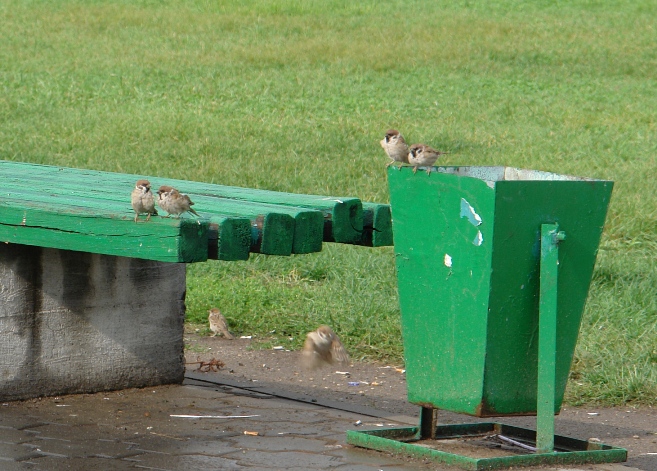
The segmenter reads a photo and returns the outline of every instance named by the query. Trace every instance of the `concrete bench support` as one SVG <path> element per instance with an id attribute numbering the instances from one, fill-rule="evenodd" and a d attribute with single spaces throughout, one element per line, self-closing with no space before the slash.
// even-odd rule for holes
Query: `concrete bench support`
<path id="1" fill-rule="evenodd" d="M 183 342 L 186 278 L 184 264 L 162 262 L 12 244 L 0 244 L 0 400 L 13 400 L 48 395 L 102 391 L 182 382 L 184 374 Z"/>

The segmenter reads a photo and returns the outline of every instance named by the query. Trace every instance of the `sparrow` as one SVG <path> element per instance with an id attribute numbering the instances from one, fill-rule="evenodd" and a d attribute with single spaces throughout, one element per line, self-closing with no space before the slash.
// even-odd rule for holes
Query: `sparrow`
<path id="1" fill-rule="evenodd" d="M 225 338 L 231 340 L 235 337 L 229 332 L 226 320 L 217 307 L 212 309 L 208 311 L 209 315 L 208 317 L 210 329 L 213 333 L 212 337 L 214 337 L 220 334 Z"/>
<path id="2" fill-rule="evenodd" d="M 380 142 L 380 144 L 391 160 L 386 166 L 387 168 L 396 162 L 404 163 L 408 163 L 408 155 L 409 149 L 403 137 L 398 130 L 393 129 L 389 129 L 386 133 L 384 137 Z"/>
<path id="3" fill-rule="evenodd" d="M 172 187 L 164 185 L 160 187 L 157 192 L 158 196 L 158 206 L 168 213 L 166 217 L 168 217 L 172 214 L 180 217 L 180 215 L 188 211 L 197 216 L 200 217 L 198 213 L 191 207 L 194 204 L 191 200 L 188 195 L 180 193 L 178 190 Z"/>
<path id="4" fill-rule="evenodd" d="M 308 333 L 302 352 L 302 365 L 307 369 L 315 369 L 327 365 L 338 363 L 345 366 L 349 361 L 349 357 L 339 338 L 331 328 L 323 324 L 315 331 Z"/>
<path id="5" fill-rule="evenodd" d="M 408 162 L 414 166 L 413 173 L 416 173 L 419 166 L 427 166 L 427 174 L 430 174 L 432 166 L 440 155 L 446 154 L 446 152 L 437 151 L 427 145 L 421 144 L 413 144 L 410 148 L 408 155 Z"/>
<path id="6" fill-rule="evenodd" d="M 142 179 L 137 181 L 136 185 L 131 194 L 131 201 L 132 207 L 136 213 L 134 220 L 136 223 L 140 214 L 147 213 L 146 221 L 150 220 L 151 215 L 158 215 L 154 205 L 154 197 L 151 191 L 150 182 Z"/>

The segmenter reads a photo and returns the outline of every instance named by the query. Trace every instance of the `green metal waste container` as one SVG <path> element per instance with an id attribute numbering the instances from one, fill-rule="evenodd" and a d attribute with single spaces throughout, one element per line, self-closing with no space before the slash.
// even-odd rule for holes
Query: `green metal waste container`
<path id="1" fill-rule="evenodd" d="M 388 172 L 409 401 L 422 406 L 470 414 L 476 416 L 535 415 L 537 408 L 537 366 L 540 236 L 542 224 L 555 223 L 567 234 L 567 241 L 560 245 L 558 276 L 555 414 L 560 410 L 612 188 L 613 182 L 505 167 L 434 167 L 430 174 L 423 172 L 414 173 L 407 167 L 400 170 L 390 168 Z"/>

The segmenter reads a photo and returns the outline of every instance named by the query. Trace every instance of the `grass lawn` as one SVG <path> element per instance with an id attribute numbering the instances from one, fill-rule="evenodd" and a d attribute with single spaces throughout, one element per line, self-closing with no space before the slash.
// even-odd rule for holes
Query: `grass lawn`
<path id="1" fill-rule="evenodd" d="M 657 2 L 637 0 L 513 1 L 345 1 L 154 0 L 0 1 L 0 159 L 154 175 L 284 191 L 359 197 L 366 201 L 388 201 L 384 153 L 377 144 L 386 128 L 397 127 L 410 142 L 423 142 L 450 153 L 441 162 L 447 165 L 509 165 L 616 181 L 567 394 L 569 403 L 657 403 L 657 208 L 653 188 L 657 167 Z M 324 322 L 334 326 L 355 358 L 377 358 L 401 364 L 402 354 L 393 252 L 390 248 L 374 249 L 326 244 L 322 253 L 286 258 L 254 256 L 247 262 L 209 262 L 188 268 L 188 321 L 202 323 L 209 307 L 220 307 L 237 333 L 256 335 L 298 349 L 306 332 Z"/>

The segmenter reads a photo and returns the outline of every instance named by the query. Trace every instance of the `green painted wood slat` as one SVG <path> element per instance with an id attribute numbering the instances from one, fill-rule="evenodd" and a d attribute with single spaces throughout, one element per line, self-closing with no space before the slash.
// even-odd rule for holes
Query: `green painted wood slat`
<path id="1" fill-rule="evenodd" d="M 8 199 L 14 197 L 17 201 L 40 202 L 58 204 L 69 207 L 76 211 L 97 210 L 111 213 L 109 217 L 116 220 L 129 221 L 134 220 L 134 212 L 124 195 L 118 195 L 114 192 L 110 192 L 110 197 L 102 200 L 103 192 L 98 191 L 68 190 L 65 185 L 59 187 L 56 182 L 47 181 L 43 185 L 39 184 L 39 193 L 33 190 L 34 180 L 28 180 L 33 185 L 26 185 L 24 177 L 21 185 L 15 178 L 3 176 L 3 187 L 0 193 L 0 198 Z M 257 237 L 252 237 L 252 223 L 248 218 L 241 216 L 230 216 L 214 214 L 209 217 L 208 246 L 208 258 L 231 261 L 248 259 L 251 246 L 257 242 Z M 139 221 L 142 225 L 145 221 L 145 216 L 141 215 Z"/>
<path id="2" fill-rule="evenodd" d="M 164 219 L 152 220 L 153 224 L 136 224 L 130 220 L 122 220 L 110 211 L 82 209 L 73 210 L 72 206 L 53 203 L 26 202 L 2 196 L 0 200 L 0 240 L 5 242 L 128 257 L 170 262 L 198 262 L 207 260 L 208 244 L 208 222 L 202 220 L 180 219 Z"/>
<path id="3" fill-rule="evenodd" d="M 215 196 L 239 200 L 297 207 L 322 211 L 325 216 L 324 241 L 357 244 L 361 243 L 363 228 L 363 209 L 360 200 L 355 198 L 297 194 L 219 185 L 214 184 L 148 176 L 123 174 L 90 170 L 4 161 L 0 162 L 3 172 L 14 172 L 14 176 L 21 177 L 29 167 L 30 179 L 46 176 L 50 178 L 56 174 L 59 182 L 69 178 L 74 182 L 88 182 L 89 187 L 107 188 L 108 185 L 116 185 L 129 184 L 131 188 L 138 178 L 148 178 L 155 189 L 161 185 L 170 185 L 191 196 L 198 195 Z"/>

